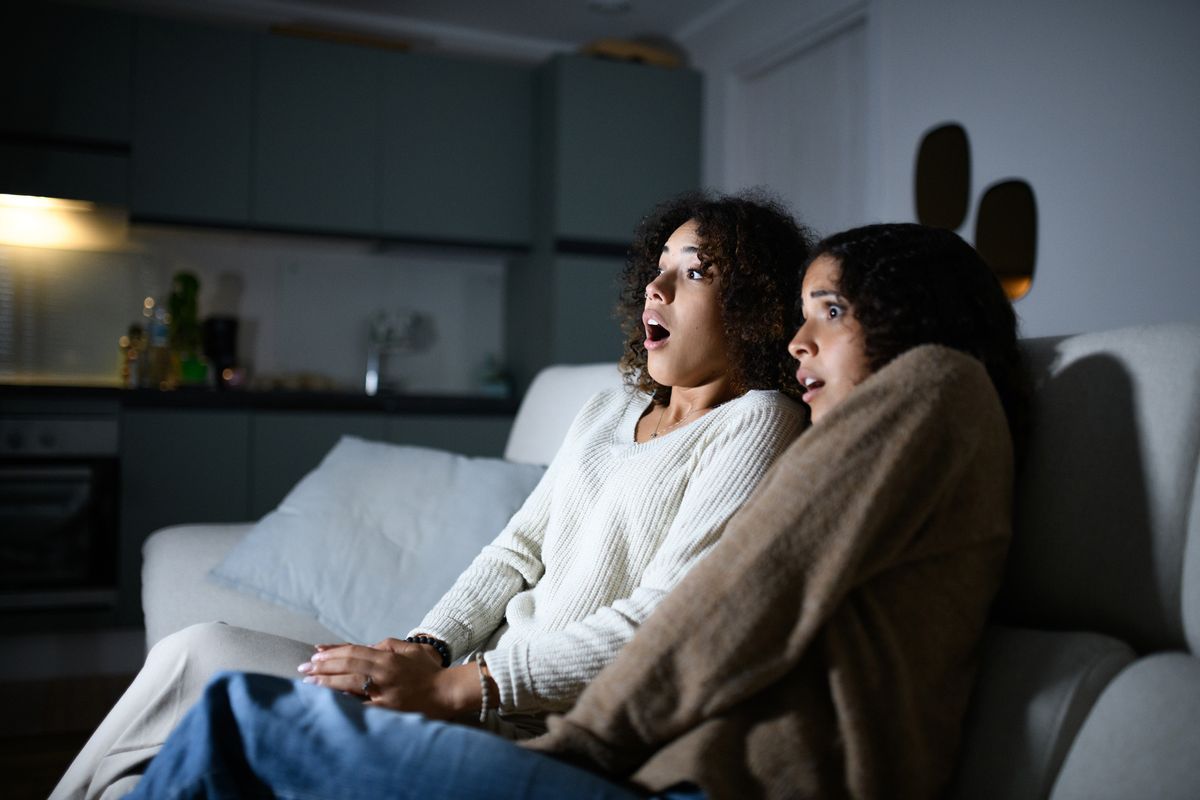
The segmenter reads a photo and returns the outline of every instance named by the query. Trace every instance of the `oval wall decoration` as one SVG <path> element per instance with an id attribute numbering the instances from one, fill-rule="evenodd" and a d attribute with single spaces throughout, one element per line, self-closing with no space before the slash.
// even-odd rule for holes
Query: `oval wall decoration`
<path id="1" fill-rule="evenodd" d="M 983 194 L 976 214 L 974 243 L 977 250 L 999 279 L 1010 299 L 1016 300 L 1026 295 L 1032 286 L 1037 249 L 1037 208 L 1033 190 L 1027 182 L 1016 178 L 992 184 Z"/>
<path id="2" fill-rule="evenodd" d="M 970 202 L 970 182 L 971 178 L 970 147 L 965 129 L 957 123 L 946 123 L 930 130 L 923 137 L 918 149 L 915 173 L 915 201 L 918 221 L 926 225 L 953 230 L 959 229 L 966 217 Z"/>

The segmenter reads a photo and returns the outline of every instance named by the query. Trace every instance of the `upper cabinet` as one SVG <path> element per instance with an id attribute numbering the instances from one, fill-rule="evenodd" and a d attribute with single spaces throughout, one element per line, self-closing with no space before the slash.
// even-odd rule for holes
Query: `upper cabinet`
<path id="1" fill-rule="evenodd" d="M 256 38 L 255 34 L 144 18 L 138 25 L 135 54 L 135 116 L 132 152 L 132 213 L 142 218 L 246 225 L 250 218 L 251 151 L 255 92 L 253 84 Z"/>
<path id="2" fill-rule="evenodd" d="M 380 226 L 385 235 L 503 245 L 525 245 L 530 239 L 532 140 L 532 69 L 522 66 L 413 54 L 389 54 L 383 79 Z"/>
<path id="3" fill-rule="evenodd" d="M 324 231 L 373 235 L 378 233 L 378 196 L 380 84 L 386 52 L 348 45 L 280 36 L 263 37 L 259 53 L 251 221 L 267 226 L 319 232 Z"/>
<path id="4" fill-rule="evenodd" d="M 48 138 L 83 140 L 95 146 L 130 143 L 132 18 L 90 9 L 51 5 L 7 5 L 0 13 L 0 26 L 5 32 L 0 62 L 6 80 L 0 82 L 0 130 Z"/>
<path id="5" fill-rule="evenodd" d="M 0 50 L 0 68 L 7 78 L 0 82 L 0 193 L 42 195 L 123 204 L 128 200 L 128 165 L 131 116 L 131 62 L 133 22 L 129 17 L 88 9 L 53 5 L 5 4 L 0 13 L 0 30 L 4 31 L 4 43 Z"/>
<path id="6" fill-rule="evenodd" d="M 671 69 L 571 55 L 558 56 L 543 66 L 539 79 L 539 99 L 547 143 L 541 155 L 550 162 L 542 167 L 546 171 L 553 233 L 560 246 L 597 243 L 628 244 L 639 219 L 656 204 L 684 190 L 698 187 L 700 176 L 701 77 L 691 69 Z"/>
<path id="7" fill-rule="evenodd" d="M 0 9 L 0 25 L 6 34 L 0 60 L 10 79 L 0 83 L 0 192 L 60 196 L 128 205 L 135 219 L 522 249 L 615 252 L 628 243 L 634 224 L 654 203 L 700 182 L 700 78 L 698 73 L 571 55 L 558 56 L 540 67 L 385 49 L 42 3 Z"/>

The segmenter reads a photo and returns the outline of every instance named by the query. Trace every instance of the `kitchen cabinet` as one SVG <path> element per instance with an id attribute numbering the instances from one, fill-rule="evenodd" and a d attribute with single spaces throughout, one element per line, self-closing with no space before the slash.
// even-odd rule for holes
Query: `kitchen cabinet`
<path id="1" fill-rule="evenodd" d="M 390 419 L 386 440 L 396 444 L 442 449 L 468 456 L 498 458 L 502 457 L 514 416 L 508 415 L 489 416 L 425 415 L 418 416 L 398 415 Z"/>
<path id="2" fill-rule="evenodd" d="M 522 247 L 529 242 L 532 90 L 529 68 L 418 54 L 400 53 L 282 37 L 265 37 L 260 44 L 253 175 L 252 221 L 270 226 L 377 235 L 405 239 Z"/>
<path id="3" fill-rule="evenodd" d="M 387 439 L 388 419 L 385 414 L 342 414 L 286 412 L 259 412 L 255 414 L 251 447 L 251 483 L 250 518 L 256 519 L 273 510 L 296 483 L 319 464 L 321 460 L 343 435 L 351 435 L 370 440 L 380 441 Z"/>
<path id="4" fill-rule="evenodd" d="M 260 41 L 257 77 L 257 103 L 255 108 L 251 221 L 265 226 L 310 231 L 375 235 L 378 230 L 378 193 L 380 79 L 385 52 L 351 45 L 280 36 L 266 36 Z"/>
<path id="5" fill-rule="evenodd" d="M 255 412 L 253 420 L 250 462 L 250 518 L 256 519 L 273 510 L 298 481 L 315 468 L 343 435 L 353 435 L 368 440 L 434 448 L 475 456 L 501 457 L 513 417 L 509 415 L 404 415 L 360 413 Z"/>
<path id="6" fill-rule="evenodd" d="M 44 3 L 6 3 L 0 13 L 0 30 L 4 30 L 4 45 L 0 49 L 0 70 L 6 77 L 0 84 L 0 130 L 34 137 L 78 140 L 94 146 L 130 143 L 132 17 L 102 11 Z"/>
<path id="7" fill-rule="evenodd" d="M 127 203 L 131 97 L 130 93 L 132 18 L 95 10 L 52 5 L 6 4 L 0 12 L 0 29 L 6 34 L 0 52 L 0 69 L 7 78 L 0 83 L 0 193 L 49 196 L 119 204 Z"/>
<path id="8" fill-rule="evenodd" d="M 387 53 L 382 85 L 380 223 L 384 235 L 505 245 L 527 245 L 530 238 L 533 103 L 532 70 L 523 66 L 417 54 Z"/>
<path id="9" fill-rule="evenodd" d="M 146 536 L 167 525 L 206 522 L 241 522 L 249 518 L 249 450 L 251 415 L 245 411 L 165 410 L 127 409 L 122 413 L 120 467 L 121 495 L 118 573 L 119 593 L 119 615 L 124 624 L 141 624 L 140 599 L 141 548 Z"/>
<path id="10" fill-rule="evenodd" d="M 524 391 L 538 370 L 552 364 L 573 363 L 616 362 L 623 354 L 623 339 L 618 320 L 614 316 L 624 262 L 622 258 L 600 255 L 592 256 L 536 252 L 530 256 L 510 262 L 506 290 L 506 330 L 507 356 L 519 390 Z"/>
<path id="11" fill-rule="evenodd" d="M 72 199 L 124 206 L 129 198 L 129 157 L 126 153 L 83 150 L 54 143 L 8 143 L 0 136 L 0 193 Z"/>
<path id="12" fill-rule="evenodd" d="M 689 69 L 672 69 L 563 54 L 538 68 L 535 83 L 535 128 L 537 139 L 535 167 L 535 215 L 537 230 L 530 255 L 510 263 L 506 288 L 506 355 L 519 389 L 523 389 L 539 370 L 551 364 L 615 361 L 623 354 L 622 335 L 612 312 L 618 299 L 623 258 L 639 220 L 657 204 L 681 192 L 698 187 L 700 180 L 700 75 Z"/>
<path id="13" fill-rule="evenodd" d="M 245 224 L 250 220 L 251 151 L 253 136 L 255 46 L 259 37 L 253 33 L 145 18 L 139 22 L 136 39 L 134 77 L 135 108 L 132 153 L 132 215 L 147 219 Z"/>
<path id="14" fill-rule="evenodd" d="M 543 202 L 549 204 L 552 233 L 560 247 L 584 244 L 627 245 L 638 222 L 656 203 L 700 184 L 701 77 L 691 69 L 672 69 L 572 55 L 559 55 L 543 66 L 538 77 L 538 97 L 546 144 L 541 150 L 549 180 Z"/>

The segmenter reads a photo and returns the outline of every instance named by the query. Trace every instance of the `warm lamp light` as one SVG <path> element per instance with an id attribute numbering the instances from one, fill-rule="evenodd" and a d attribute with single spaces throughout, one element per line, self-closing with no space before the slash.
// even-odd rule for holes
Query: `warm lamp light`
<path id="1" fill-rule="evenodd" d="M 59 249 L 103 250 L 120 246 L 125 240 L 128 228 L 128 219 L 124 211 L 84 201 L 45 197 L 0 194 L 0 244 Z"/>
<path id="2" fill-rule="evenodd" d="M 1029 276 L 1006 276 L 1000 278 L 1001 285 L 1010 300 L 1015 301 L 1025 296 L 1030 290 L 1032 283 L 1032 278 Z"/>

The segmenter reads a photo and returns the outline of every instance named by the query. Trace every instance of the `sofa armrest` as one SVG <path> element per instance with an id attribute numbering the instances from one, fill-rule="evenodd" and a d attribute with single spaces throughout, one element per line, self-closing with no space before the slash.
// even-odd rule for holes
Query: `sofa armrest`
<path id="1" fill-rule="evenodd" d="M 313 618 L 209 581 L 206 576 L 251 528 L 250 524 L 207 524 L 168 527 L 152 534 L 143 545 L 142 593 L 147 649 L 165 636 L 195 623 L 217 621 L 313 643 L 341 641 Z"/>

